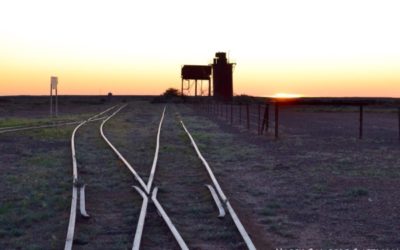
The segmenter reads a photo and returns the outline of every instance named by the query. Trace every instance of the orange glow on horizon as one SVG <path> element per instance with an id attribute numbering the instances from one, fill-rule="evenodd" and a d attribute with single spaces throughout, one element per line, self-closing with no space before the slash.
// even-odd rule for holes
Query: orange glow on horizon
<path id="1" fill-rule="evenodd" d="M 288 93 L 277 93 L 271 96 L 272 98 L 289 99 L 293 99 L 302 97 L 304 96 L 300 94 Z"/>
<path id="2" fill-rule="evenodd" d="M 180 69 L 183 64 L 210 64 L 216 51 L 227 52 L 230 60 L 237 63 L 233 74 L 234 94 L 274 96 L 276 92 L 299 93 L 308 97 L 400 97 L 400 32 L 394 32 L 400 22 L 400 1 L 349 0 L 327 1 L 314 0 L 294 1 L 222 1 L 203 0 L 201 4 L 195 2 L 175 0 L 134 1 L 124 0 L 110 1 L 80 0 L 17 0 L 0 2 L 0 23 L 6 24 L 0 27 L 0 95 L 48 95 L 51 74 L 59 78 L 59 95 L 106 95 L 109 91 L 116 95 L 160 95 L 169 87 L 180 89 Z M 210 18 L 192 18 L 210 12 L 209 6 L 213 6 L 213 13 L 227 13 Z M 225 25 L 228 17 L 231 25 Z M 228 14 L 225 6 L 230 6 Z M 210 39 L 199 39 L 206 36 Z"/>

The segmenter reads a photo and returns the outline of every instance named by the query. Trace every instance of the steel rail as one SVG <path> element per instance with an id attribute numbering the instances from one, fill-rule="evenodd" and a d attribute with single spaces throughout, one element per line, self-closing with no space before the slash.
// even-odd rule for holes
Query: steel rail
<path id="1" fill-rule="evenodd" d="M 236 213 L 230 204 L 229 200 L 227 198 L 221 188 L 208 163 L 202 155 L 197 146 L 193 138 L 187 129 L 182 120 L 181 119 L 181 124 L 183 128 L 187 134 L 198 156 L 203 163 L 203 164 L 206 168 L 213 183 L 216 188 L 218 193 L 227 207 L 230 214 L 237 228 L 246 244 L 248 248 L 249 249 L 254 250 L 256 249 L 250 237 L 241 222 Z"/>
<path id="2" fill-rule="evenodd" d="M 161 129 L 165 114 L 166 108 L 166 106 L 165 106 L 162 114 L 158 128 L 155 153 L 152 166 L 150 175 L 147 184 L 147 193 L 150 193 L 156 169 L 156 167 L 158 159 Z M 143 198 L 142 208 L 139 218 L 138 226 L 137 226 L 136 230 L 135 237 L 132 249 L 134 250 L 138 250 L 140 246 L 140 243 L 143 230 L 144 227 L 144 220 L 146 216 L 147 212 L 147 207 L 148 199 L 146 195 L 146 199 Z M 142 196 L 143 197 L 143 191 L 139 188 L 135 186 L 134 187 Z M 146 206 L 143 210 L 143 207 L 146 202 Z M 142 219 L 143 223 L 139 223 Z"/>
<path id="3" fill-rule="evenodd" d="M 143 181 L 139 175 L 122 155 L 112 144 L 107 138 L 104 134 L 103 128 L 104 124 L 127 105 L 124 105 L 103 121 L 100 127 L 100 132 L 103 138 L 127 167 L 135 177 L 139 183 L 142 188 L 134 186 L 134 187 L 140 194 L 143 198 L 143 193 L 146 196 L 150 194 L 152 182 L 150 182 L 150 178 L 146 186 Z M 186 244 L 173 224 L 171 220 L 156 198 L 158 188 L 157 187 L 153 189 L 152 200 L 155 205 L 157 210 L 162 217 L 172 233 L 175 238 L 182 249 L 188 249 Z M 143 199 L 142 208 L 140 214 L 137 229 L 136 229 L 134 241 L 132 249 L 139 249 L 144 226 L 145 217 L 146 217 L 147 206 L 148 200 Z M 153 179 L 155 173 L 158 156 L 159 141 L 163 119 L 164 119 L 166 107 L 165 106 L 160 121 L 157 137 L 157 142 L 156 149 L 151 172 L 153 173 Z"/>
<path id="4" fill-rule="evenodd" d="M 157 165 L 159 151 L 160 137 L 162 124 L 163 122 L 166 109 L 166 106 L 165 106 L 162 114 L 158 128 L 157 138 L 156 143 L 156 147 L 154 157 L 150 174 L 147 185 L 147 193 L 150 193 L 156 169 L 156 165 Z"/>
<path id="5" fill-rule="evenodd" d="M 27 124 L 22 124 L 14 126 L 0 127 L 0 131 L 5 130 L 13 129 L 24 128 L 40 126 L 51 125 L 59 124 L 63 124 L 71 122 L 79 122 L 77 121 L 64 120 L 60 120 L 56 122 L 55 121 L 51 122 L 40 122 L 40 121 L 35 123 Z"/>
<path id="6" fill-rule="evenodd" d="M 28 127 L 23 126 L 5 127 L 0 128 L 0 134 L 3 133 L 20 131 L 45 128 L 50 128 L 59 126 L 63 126 L 77 124 L 84 122 L 85 120 L 81 120 L 79 121 L 65 122 L 59 123 L 49 124 L 34 126 L 26 126 Z M 107 118 L 105 117 L 95 118 L 103 114 L 108 111 L 110 110 L 108 109 L 107 110 L 100 113 L 86 120 L 87 122 L 92 122 L 100 120 Z M 110 108 L 111 109 L 117 107 L 115 106 L 114 106 Z"/>
<path id="7" fill-rule="evenodd" d="M 148 202 L 148 198 L 146 194 L 138 187 L 137 186 L 133 186 L 142 197 L 143 199 L 141 210 L 139 218 L 135 235 L 133 245 L 132 250 L 139 250 L 142 236 L 145 219 L 147 210 Z"/>
<path id="8" fill-rule="evenodd" d="M 106 116 L 102 116 L 104 117 L 98 117 L 100 118 L 93 119 L 87 122 L 93 122 L 105 119 L 108 117 Z"/>
<path id="9" fill-rule="evenodd" d="M 78 192 L 77 181 L 78 183 L 78 176 L 76 156 L 75 143 L 75 135 L 78 129 L 86 123 L 107 112 L 115 108 L 117 106 L 113 106 L 113 107 L 107 109 L 93 116 L 86 120 L 81 122 L 78 126 L 76 126 L 72 133 L 71 138 L 71 150 L 72 154 L 73 174 L 73 185 L 71 205 L 69 221 L 67 235 L 64 250 L 68 250 L 72 249 L 74 235 L 76 219 L 77 202 Z"/>
<path id="10" fill-rule="evenodd" d="M 19 126 L 14 126 L 0 127 L 0 130 L 13 129 L 21 128 L 33 126 L 31 125 L 26 125 L 28 126 L 22 125 L 17 125 Z"/>
<path id="11" fill-rule="evenodd" d="M 148 195 L 149 193 L 146 186 L 146 185 L 142 179 L 139 175 L 129 163 L 122 155 L 114 146 L 108 139 L 105 135 L 103 130 L 104 124 L 119 112 L 119 111 L 127 106 L 127 104 L 125 104 L 118 109 L 106 119 L 101 123 L 100 129 L 100 133 L 103 138 L 109 146 L 115 153 L 119 158 L 127 167 L 134 176 L 139 183 L 141 187 L 145 190 Z"/>
<path id="12" fill-rule="evenodd" d="M 219 211 L 219 213 L 218 217 L 221 218 L 225 216 L 225 214 L 226 214 L 222 204 L 215 190 L 212 185 L 207 184 L 205 185 L 209 190 Z"/>
<path id="13" fill-rule="evenodd" d="M 158 190 L 158 186 L 153 189 L 152 197 L 151 198 L 154 204 L 162 217 L 166 223 L 170 230 L 173 234 L 178 243 L 182 250 L 187 250 L 189 249 L 185 242 L 179 233 L 170 219 L 161 205 L 156 198 Z"/>
<path id="14" fill-rule="evenodd" d="M 36 129 L 47 128 L 55 127 L 65 125 L 70 125 L 77 124 L 82 122 L 84 121 L 75 121 L 73 122 L 64 123 L 60 123 L 49 125 L 32 126 L 28 127 L 21 127 L 9 129 L 0 130 L 0 134 L 9 132 L 13 132 L 20 131 Z"/>
<path id="15" fill-rule="evenodd" d="M 64 249 L 66 250 L 70 250 L 72 249 L 74 233 L 76 218 L 77 197 L 77 187 L 74 186 L 73 188 L 72 195 L 71 207 L 69 220 L 68 229 L 65 245 Z"/>
<path id="16" fill-rule="evenodd" d="M 81 216 L 83 216 L 85 218 L 90 218 L 90 215 L 87 213 L 85 203 L 85 189 L 86 185 L 84 184 L 80 189 L 80 195 L 79 193 L 80 199 L 80 210 Z"/>

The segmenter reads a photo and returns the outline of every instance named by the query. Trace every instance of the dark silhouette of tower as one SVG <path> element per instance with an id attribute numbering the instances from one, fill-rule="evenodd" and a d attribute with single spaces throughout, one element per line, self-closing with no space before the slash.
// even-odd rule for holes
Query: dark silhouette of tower
<path id="1" fill-rule="evenodd" d="M 182 80 L 181 87 L 181 95 L 191 95 L 192 84 L 194 79 L 194 96 L 198 96 L 198 88 L 197 81 L 200 80 L 200 96 L 204 95 L 203 94 L 202 81 L 207 79 L 208 83 L 208 96 L 214 96 L 214 98 L 220 101 L 230 101 L 233 96 L 233 69 L 234 63 L 230 63 L 227 58 L 225 52 L 217 52 L 213 61 L 213 64 L 209 65 L 183 65 L 181 69 L 181 76 Z M 212 75 L 213 83 L 213 87 L 211 90 L 211 73 Z"/>
<path id="2" fill-rule="evenodd" d="M 213 85 L 213 93 L 215 98 L 221 100 L 227 101 L 232 99 L 233 93 L 233 63 L 229 63 L 225 52 L 217 52 L 215 56 L 214 61 L 212 65 Z"/>

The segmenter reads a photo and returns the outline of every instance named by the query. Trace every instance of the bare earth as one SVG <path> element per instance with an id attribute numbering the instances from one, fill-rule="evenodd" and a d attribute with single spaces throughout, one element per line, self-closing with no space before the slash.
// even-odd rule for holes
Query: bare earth
<path id="1" fill-rule="evenodd" d="M 271 132 L 260 137 L 235 121 L 233 127 L 225 117 L 207 114 L 184 104 L 168 104 L 161 137 L 160 154 L 154 184 L 160 188 L 158 199 L 191 249 L 246 249 L 245 245 L 229 216 L 219 220 L 217 210 L 209 192 L 204 185 L 211 183 L 206 171 L 194 151 L 179 122 L 181 118 L 193 136 L 258 249 L 293 248 L 394 248 L 400 246 L 400 181 L 400 165 L 397 114 L 386 110 L 374 110 L 365 112 L 364 140 L 358 140 L 358 115 L 356 110 L 323 110 L 306 107 L 284 107 L 281 111 L 280 139 L 275 140 Z M 70 138 L 73 126 L 0 134 L 0 220 L 0 249 L 63 249 L 67 230 L 72 188 L 72 168 L 70 146 Z M 77 132 L 76 141 L 79 175 L 87 185 L 87 209 L 91 219 L 77 218 L 74 249 L 131 249 L 142 200 L 132 186 L 139 184 L 100 137 L 98 121 L 86 125 Z M 105 133 L 146 182 L 149 174 L 154 154 L 157 127 L 164 104 L 151 104 L 147 98 L 118 97 L 108 100 L 97 97 L 72 97 L 60 100 L 60 120 L 80 120 L 123 101 L 129 105 L 105 125 Z M 0 127 L 48 122 L 47 98 L 22 98 L 0 98 Z M 175 240 L 154 207 L 150 202 L 142 242 L 142 249 L 179 249 Z"/>

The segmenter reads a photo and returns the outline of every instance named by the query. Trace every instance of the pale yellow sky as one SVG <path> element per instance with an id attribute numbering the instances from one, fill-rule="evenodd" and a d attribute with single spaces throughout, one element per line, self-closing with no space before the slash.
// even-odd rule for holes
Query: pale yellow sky
<path id="1" fill-rule="evenodd" d="M 217 51 L 226 51 L 237 64 L 234 73 L 234 93 L 239 94 L 262 95 L 268 96 L 280 92 L 301 94 L 307 96 L 385 96 L 400 97 L 400 35 L 398 31 L 400 2 L 384 0 L 376 1 L 341 0 L 331 1 L 304 0 L 258 1 L 213 1 L 209 0 L 197 1 L 180 0 L 160 1 L 38 0 L 7 0 L 0 2 L 0 95 L 31 94 L 47 94 L 51 75 L 59 76 L 59 90 L 61 94 L 105 94 L 110 91 L 116 94 L 159 94 L 168 87 L 180 88 L 180 67 L 184 64 L 209 64 Z"/>

